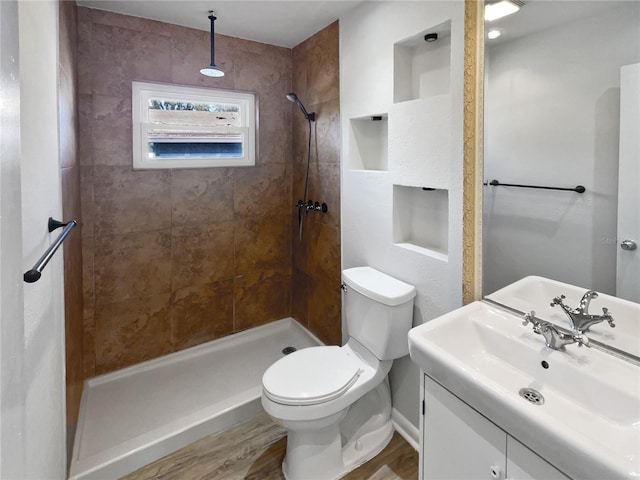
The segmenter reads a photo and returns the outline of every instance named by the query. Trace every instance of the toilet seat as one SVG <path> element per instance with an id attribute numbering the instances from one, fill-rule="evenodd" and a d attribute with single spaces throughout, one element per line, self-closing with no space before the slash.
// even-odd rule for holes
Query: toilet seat
<path id="1" fill-rule="evenodd" d="M 368 366 L 350 350 L 335 346 L 322 346 L 302 349 L 281 359 L 268 368 L 263 377 L 263 391 L 268 398 L 275 402 L 286 405 L 311 405 L 325 403 L 340 397 L 354 385 Z"/>

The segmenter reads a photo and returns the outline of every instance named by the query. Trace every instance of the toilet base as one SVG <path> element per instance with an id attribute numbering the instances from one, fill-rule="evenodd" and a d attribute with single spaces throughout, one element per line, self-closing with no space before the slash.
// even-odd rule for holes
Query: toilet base
<path id="1" fill-rule="evenodd" d="M 326 418 L 317 420 L 311 430 L 307 422 L 301 430 L 302 425 L 297 423 L 283 425 L 288 429 L 287 450 L 282 466 L 282 470 L 286 480 L 336 480 L 368 461 L 382 451 L 391 440 L 394 430 L 390 419 L 391 407 L 388 379 L 385 379 L 379 386 L 361 398 L 348 409 Z"/>
<path id="2" fill-rule="evenodd" d="M 312 422 L 307 422 L 303 425 L 297 422 L 290 423 L 284 422 L 283 426 L 288 430 L 286 454 L 282 464 L 283 474 L 286 480 L 319 480 L 339 478 L 340 474 L 343 469 L 342 458 L 342 447 L 339 424 L 346 414 L 347 408 L 335 414 Z"/>
<path id="3" fill-rule="evenodd" d="M 362 439 L 358 441 L 359 445 L 356 448 L 356 442 L 342 449 L 342 463 L 335 465 L 327 465 L 326 461 L 320 464 L 313 464 L 308 457 L 303 459 L 304 471 L 300 471 L 300 469 L 295 467 L 292 469 L 289 464 L 288 459 L 290 455 L 288 450 L 282 465 L 282 469 L 283 475 L 286 480 L 336 480 L 341 478 L 373 458 L 381 452 L 388 445 L 392 438 L 394 431 L 393 427 L 390 421 L 388 423 L 378 428 L 378 430 L 366 434 Z M 328 449 L 335 448 L 341 448 L 335 444 Z M 298 463 L 294 458 L 294 466 Z"/>
<path id="4" fill-rule="evenodd" d="M 390 420 L 389 422 L 375 430 L 363 436 L 358 441 L 342 449 L 344 469 L 341 475 L 335 478 L 339 478 L 362 465 L 376 456 L 388 445 L 391 440 L 394 433 L 394 429 Z"/>

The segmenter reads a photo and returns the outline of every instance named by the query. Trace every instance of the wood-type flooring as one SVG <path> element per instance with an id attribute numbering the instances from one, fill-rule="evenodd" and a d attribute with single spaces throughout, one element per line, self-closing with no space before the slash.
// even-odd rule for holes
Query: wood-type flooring
<path id="1" fill-rule="evenodd" d="M 145 466 L 122 478 L 123 480 L 284 480 L 281 470 L 281 465 L 286 449 L 286 432 L 263 413 L 244 423 L 224 432 L 206 437 L 150 464 Z M 415 480 L 418 476 L 418 454 L 398 433 L 394 433 L 393 439 L 381 453 L 343 478 L 347 480 Z"/>

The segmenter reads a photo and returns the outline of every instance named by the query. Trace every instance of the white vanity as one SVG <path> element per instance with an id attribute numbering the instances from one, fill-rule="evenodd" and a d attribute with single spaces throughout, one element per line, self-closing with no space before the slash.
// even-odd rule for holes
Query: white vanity
<path id="1" fill-rule="evenodd" d="M 522 317 L 498 306 L 483 302 L 475 302 L 410 330 L 409 338 L 411 358 L 421 367 L 423 412 L 421 419 L 420 478 L 425 480 L 442 479 L 499 479 L 522 480 L 581 479 L 606 480 L 638 478 L 640 474 L 640 366 L 597 348 L 580 347 L 577 343 L 566 345 L 564 351 L 547 348 L 543 335 L 536 335 L 530 325 L 524 326 Z M 618 324 L 639 319 L 617 318 Z"/>
<path id="2" fill-rule="evenodd" d="M 549 463 L 432 379 L 425 375 L 424 380 L 424 400 L 425 404 L 424 425 L 422 433 L 424 451 L 421 478 L 440 479 L 524 479 L 565 480 L 570 479 Z"/>

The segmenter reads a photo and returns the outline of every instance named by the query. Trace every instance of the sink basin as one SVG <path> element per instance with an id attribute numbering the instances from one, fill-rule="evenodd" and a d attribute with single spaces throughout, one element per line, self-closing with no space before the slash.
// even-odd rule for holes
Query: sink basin
<path id="1" fill-rule="evenodd" d="M 488 299 L 523 312 L 535 311 L 537 317 L 566 328 L 571 328 L 569 319 L 559 306 L 551 307 L 550 303 L 553 298 L 562 294 L 566 296 L 565 303 L 573 308 L 577 307 L 582 296 L 589 289 L 537 276 L 528 276 L 487 296 Z M 599 293 L 598 298 L 592 300 L 589 309 L 590 314 L 602 314 L 602 307 L 607 307 L 613 316 L 616 325 L 613 329 L 605 322 L 592 326 L 586 335 L 591 339 L 634 356 L 640 359 L 640 304 L 625 300 L 609 295 Z"/>
<path id="2" fill-rule="evenodd" d="M 475 302 L 413 329 L 409 333 L 410 356 L 426 374 L 561 470 L 573 478 L 592 479 L 638 478 L 640 474 L 640 367 L 596 349 L 568 345 L 565 352 L 545 348 L 543 336 L 533 333 L 531 326 L 523 326 L 520 318 L 497 307 L 481 302 Z M 529 388 L 545 397 L 541 406 L 523 398 L 519 393 L 522 388 Z"/>

